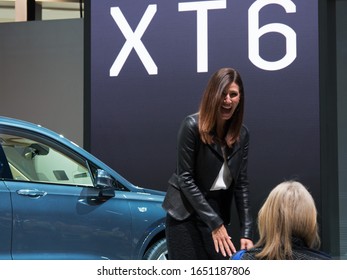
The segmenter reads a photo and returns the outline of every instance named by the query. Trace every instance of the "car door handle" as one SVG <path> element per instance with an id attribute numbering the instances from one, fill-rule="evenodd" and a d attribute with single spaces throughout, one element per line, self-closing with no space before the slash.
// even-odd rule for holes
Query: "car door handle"
<path id="1" fill-rule="evenodd" d="M 48 193 L 44 191 L 35 190 L 37 189 L 32 190 L 28 189 L 23 189 L 21 190 L 17 190 L 17 194 L 24 196 L 28 196 L 34 198 L 36 198 L 44 196 Z"/>

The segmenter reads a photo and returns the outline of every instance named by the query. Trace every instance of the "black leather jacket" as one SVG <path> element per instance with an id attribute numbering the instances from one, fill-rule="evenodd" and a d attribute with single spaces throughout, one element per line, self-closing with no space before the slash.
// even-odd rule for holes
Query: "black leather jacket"
<path id="1" fill-rule="evenodd" d="M 230 217 L 232 200 L 234 195 L 240 221 L 241 231 L 241 237 L 252 239 L 252 217 L 249 202 L 249 185 L 247 173 L 249 134 L 247 128 L 243 125 L 240 135 L 240 139 L 230 148 L 226 149 L 227 163 L 233 179 L 231 185 L 226 192 L 225 202 L 222 208 L 223 217 L 217 214 L 207 201 L 206 197 L 224 162 L 221 146 L 217 144 L 208 145 L 203 143 L 200 138 L 198 128 L 198 114 L 194 114 L 186 117 L 181 126 L 178 135 L 178 156 L 176 172 L 172 176 L 169 181 L 169 185 L 163 205 L 164 209 L 174 218 L 178 220 L 182 220 L 188 217 L 194 212 L 198 214 L 201 220 L 207 224 L 212 231 L 222 224 L 226 224 L 230 223 Z"/>

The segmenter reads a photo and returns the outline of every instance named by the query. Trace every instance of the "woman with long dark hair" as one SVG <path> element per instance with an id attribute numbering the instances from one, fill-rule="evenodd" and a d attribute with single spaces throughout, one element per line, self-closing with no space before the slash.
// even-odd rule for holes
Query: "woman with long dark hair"
<path id="1" fill-rule="evenodd" d="M 243 125 L 244 101 L 244 86 L 240 75 L 234 68 L 222 68 L 212 75 L 207 85 L 201 101 L 199 111 L 186 117 L 183 121 L 178 133 L 177 154 L 177 163 L 176 170 L 169 180 L 169 185 L 163 206 L 167 212 L 166 233 L 169 259 L 228 259 L 236 250 L 228 231 L 233 197 L 235 197 L 236 206 L 239 216 L 241 235 L 240 245 L 241 249 L 249 249 L 253 246 L 252 237 L 252 220 L 249 199 L 249 185 L 247 171 L 249 139 L 248 129 Z"/>

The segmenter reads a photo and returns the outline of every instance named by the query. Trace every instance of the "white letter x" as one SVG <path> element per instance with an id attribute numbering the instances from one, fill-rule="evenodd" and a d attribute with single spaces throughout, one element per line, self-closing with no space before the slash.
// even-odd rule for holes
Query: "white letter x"
<path id="1" fill-rule="evenodd" d="M 110 12 L 113 18 L 119 27 L 121 31 L 126 39 L 124 45 L 110 69 L 110 76 L 118 76 L 119 73 L 130 53 L 133 47 L 134 48 L 147 71 L 149 75 L 156 75 L 158 71 L 157 67 L 141 40 L 141 38 L 145 31 L 155 14 L 157 10 L 157 6 L 154 4 L 148 6 L 134 33 L 127 21 L 119 8 L 120 7 L 111 7 Z"/>

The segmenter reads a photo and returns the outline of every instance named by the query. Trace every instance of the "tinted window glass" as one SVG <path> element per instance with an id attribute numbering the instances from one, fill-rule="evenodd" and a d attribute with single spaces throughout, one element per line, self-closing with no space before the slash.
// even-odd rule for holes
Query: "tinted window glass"
<path id="1" fill-rule="evenodd" d="M 87 167 L 77 162 L 70 157 L 47 145 L 34 140 L 29 139 L 25 137 L 6 134 L 0 134 L 1 144 L 6 157 L 14 180 L 27 181 L 62 184 L 81 185 L 92 186 L 92 180 Z"/>

